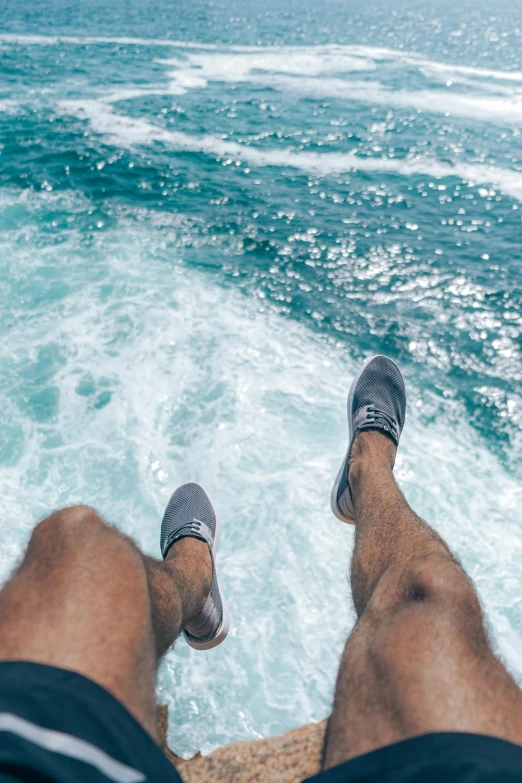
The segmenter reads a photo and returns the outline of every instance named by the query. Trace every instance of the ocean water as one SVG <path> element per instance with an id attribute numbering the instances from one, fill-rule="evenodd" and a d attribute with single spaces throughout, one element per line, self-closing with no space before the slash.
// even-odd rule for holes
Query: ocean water
<path id="1" fill-rule="evenodd" d="M 185 756 L 229 741 L 270 735 L 328 715 L 342 642 L 354 623 L 346 575 L 353 533 L 329 513 L 329 490 L 346 445 L 345 396 L 357 364 L 372 352 L 385 352 L 401 363 L 407 382 L 410 408 L 395 472 L 411 503 L 452 545 L 476 582 L 500 653 L 522 683 L 522 618 L 520 576 L 522 557 L 522 344 L 522 8 L 503 2 L 402 3 L 322 2 L 127 2 L 77 4 L 4 0 L 0 8 L 0 446 L 1 516 L 0 579 L 11 571 L 36 521 L 53 508 L 77 502 L 91 503 L 153 555 L 159 555 L 159 522 L 170 493 L 181 481 L 198 480 L 209 489 L 224 525 L 219 568 L 233 618 L 227 643 L 203 655 L 178 642 L 161 667 L 158 698 L 170 706 L 170 745 Z"/>

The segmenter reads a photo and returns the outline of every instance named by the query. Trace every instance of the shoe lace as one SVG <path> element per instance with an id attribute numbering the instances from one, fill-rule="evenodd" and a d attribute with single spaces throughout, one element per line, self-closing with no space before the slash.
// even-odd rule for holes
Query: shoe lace
<path id="1" fill-rule="evenodd" d="M 367 407 L 366 419 L 373 423 L 378 425 L 386 431 L 389 431 L 395 439 L 398 439 L 398 432 L 396 423 L 392 416 L 377 408 L 373 407 Z"/>
<path id="2" fill-rule="evenodd" d="M 181 538 L 190 537 L 200 538 L 201 521 L 194 519 L 191 521 L 186 523 L 179 528 L 171 532 L 167 538 L 163 546 L 164 558 L 172 545 Z M 202 537 L 201 540 L 205 540 Z"/>

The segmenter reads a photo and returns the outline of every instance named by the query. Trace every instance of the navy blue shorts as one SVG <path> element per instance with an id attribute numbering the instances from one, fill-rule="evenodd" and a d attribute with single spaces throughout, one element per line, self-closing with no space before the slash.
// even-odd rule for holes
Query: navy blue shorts
<path id="1" fill-rule="evenodd" d="M 309 779 L 306 783 L 522 783 L 522 747 L 496 738 L 468 733 L 434 733 L 402 741 L 358 757 Z"/>
<path id="2" fill-rule="evenodd" d="M 30 782 L 35 783 L 108 783 L 140 783 L 145 780 L 163 783 L 181 783 L 181 778 L 153 740 L 123 706 L 104 689 L 85 677 L 59 668 L 24 662 L 1 662 L 0 668 L 0 783 Z M 308 783 L 444 783 L 520 783 L 522 779 L 522 747 L 490 737 L 459 733 L 437 733 L 406 740 L 359 757 L 309 779 Z"/>
<path id="3" fill-rule="evenodd" d="M 26 662 L 0 662 L 0 783 L 28 782 L 35 783 L 137 783 L 143 781 L 159 781 L 166 783 L 181 783 L 180 776 L 153 740 L 120 702 L 103 688 L 81 675 L 58 668 Z"/>

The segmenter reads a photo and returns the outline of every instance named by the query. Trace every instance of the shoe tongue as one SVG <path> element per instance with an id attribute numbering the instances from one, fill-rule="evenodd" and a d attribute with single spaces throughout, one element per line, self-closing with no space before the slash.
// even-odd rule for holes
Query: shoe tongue
<path id="1" fill-rule="evenodd" d="M 194 517 L 192 521 L 187 523 L 176 530 L 169 536 L 165 542 L 162 551 L 164 559 L 165 558 L 171 546 L 177 541 L 183 538 L 190 537 L 200 540 L 208 544 L 211 554 L 213 553 L 214 539 L 212 531 L 204 522 Z"/>
<path id="2" fill-rule="evenodd" d="M 395 418 L 371 404 L 358 410 L 355 417 L 355 430 L 378 431 L 390 438 L 395 445 L 398 446 L 399 436 L 399 429 Z"/>

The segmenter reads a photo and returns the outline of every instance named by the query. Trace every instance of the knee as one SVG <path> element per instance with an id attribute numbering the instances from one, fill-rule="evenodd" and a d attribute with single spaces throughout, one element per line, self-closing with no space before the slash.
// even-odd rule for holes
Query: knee
<path id="1" fill-rule="evenodd" d="M 371 615 L 373 630 L 370 647 L 372 660 L 379 670 L 387 672 L 389 676 L 400 676 L 411 672 L 412 666 L 431 667 L 440 658 L 442 664 L 458 650 L 471 650 L 480 655 L 489 648 L 479 600 L 470 580 L 457 563 L 433 562 L 428 561 L 423 565 L 415 565 L 407 569 L 399 586 L 394 601 L 390 603 L 390 595 L 382 599 L 380 605 L 374 606 Z"/>
<path id="2" fill-rule="evenodd" d="M 132 540 L 106 523 L 96 510 L 86 505 L 79 505 L 58 510 L 40 522 L 35 528 L 27 549 L 25 562 L 39 564 L 44 571 L 49 572 L 57 569 L 65 576 L 67 571 L 82 569 L 86 563 L 90 572 L 102 572 L 106 591 L 114 581 L 121 585 L 127 582 L 143 592 L 148 592 L 145 568 L 138 549 Z"/>
<path id="3" fill-rule="evenodd" d="M 35 533 L 39 535 L 58 535 L 62 538 L 71 535 L 90 535 L 97 532 L 102 528 L 106 527 L 106 524 L 95 509 L 86 505 L 77 505 L 58 510 L 47 517 L 40 522 L 35 529 Z"/>
<path id="4" fill-rule="evenodd" d="M 478 597 L 472 583 L 457 561 L 446 557 L 433 556 L 424 558 L 401 567 L 400 571 L 390 572 L 383 577 L 369 605 L 374 616 L 384 615 L 406 606 L 413 606 L 435 608 L 442 613 L 454 613 L 463 617 L 481 617 L 481 609 Z"/>
<path id="5" fill-rule="evenodd" d="M 50 549 L 56 552 L 57 548 L 62 549 L 72 548 L 77 549 L 80 544 L 85 544 L 86 540 L 92 540 L 104 532 L 108 527 L 96 510 L 87 505 L 79 505 L 58 510 L 39 522 L 34 530 L 30 543 L 30 548 L 45 549 Z"/>
<path id="6" fill-rule="evenodd" d="M 406 570 L 403 586 L 403 599 L 415 603 L 431 604 L 442 612 L 456 614 L 462 619 L 466 618 L 481 617 L 481 606 L 473 584 L 458 562 L 451 559 L 433 558 L 428 558 L 423 562 L 419 563 Z"/>

